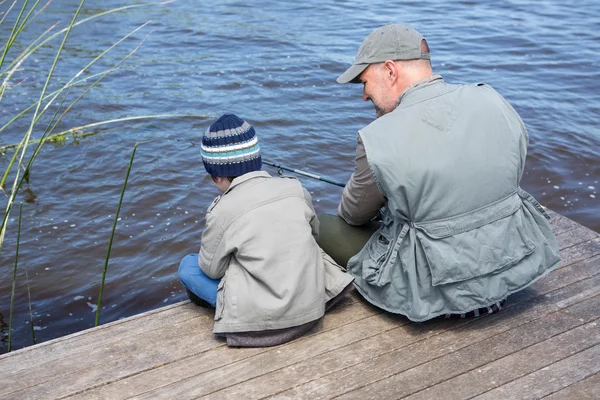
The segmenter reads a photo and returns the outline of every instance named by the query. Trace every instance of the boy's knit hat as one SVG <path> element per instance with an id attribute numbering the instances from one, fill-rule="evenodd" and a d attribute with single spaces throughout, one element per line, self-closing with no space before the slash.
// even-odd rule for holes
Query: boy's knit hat
<path id="1" fill-rule="evenodd" d="M 262 165 L 260 150 L 257 137 L 254 128 L 245 121 L 233 114 L 224 114 L 208 128 L 202 138 L 201 151 L 203 162 L 207 172 L 212 176 L 219 177 L 237 177 L 249 172 L 260 170 Z"/>

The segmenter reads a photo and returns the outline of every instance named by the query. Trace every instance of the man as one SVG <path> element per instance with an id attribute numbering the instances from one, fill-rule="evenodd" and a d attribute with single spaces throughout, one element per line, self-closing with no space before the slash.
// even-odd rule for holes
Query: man
<path id="1" fill-rule="evenodd" d="M 526 287 L 559 265 L 558 247 L 542 206 L 519 186 L 524 168 L 529 135 L 520 117 L 501 95 L 485 84 L 465 85 L 448 84 L 432 72 L 429 47 L 424 37 L 408 26 L 388 24 L 370 33 L 360 46 L 353 65 L 336 80 L 340 83 L 363 83 L 363 100 L 374 103 L 377 119 L 358 132 L 355 170 L 344 190 L 337 213 L 339 217 L 322 215 L 320 245 L 353 275 L 357 290 L 372 304 L 390 312 L 402 314 L 414 321 L 422 321 L 444 315 L 476 316 L 497 311 L 507 296 Z M 381 223 L 369 222 L 380 214 Z"/>

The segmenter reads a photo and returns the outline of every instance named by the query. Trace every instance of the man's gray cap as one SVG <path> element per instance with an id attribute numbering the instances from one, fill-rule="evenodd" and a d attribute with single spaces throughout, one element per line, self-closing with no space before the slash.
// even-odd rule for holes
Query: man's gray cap
<path id="1" fill-rule="evenodd" d="M 341 75 L 337 79 L 337 83 L 360 83 L 358 77 L 370 64 L 381 63 L 390 60 L 394 61 L 401 60 L 430 59 L 430 52 L 421 52 L 421 43 L 424 37 L 409 26 L 390 23 L 377 29 L 369 34 L 362 43 L 359 48 L 353 64 Z"/>

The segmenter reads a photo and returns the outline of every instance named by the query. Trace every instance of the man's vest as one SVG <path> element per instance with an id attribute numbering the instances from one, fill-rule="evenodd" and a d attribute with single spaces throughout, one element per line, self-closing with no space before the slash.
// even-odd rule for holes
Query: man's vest
<path id="1" fill-rule="evenodd" d="M 547 221 L 548 216 L 541 205 L 519 186 L 525 163 L 528 135 L 524 124 L 514 109 L 493 89 L 486 85 L 450 85 L 439 79 L 410 89 L 402 95 L 400 105 L 392 112 L 378 119 L 360 131 L 369 164 L 380 190 L 387 200 L 381 229 L 375 233 L 361 251 L 349 261 L 348 268 L 360 293 L 373 304 L 388 311 L 405 315 L 413 321 L 421 321 L 449 313 L 462 313 L 493 304 L 526 287 L 559 265 L 560 260 L 556 240 Z"/>

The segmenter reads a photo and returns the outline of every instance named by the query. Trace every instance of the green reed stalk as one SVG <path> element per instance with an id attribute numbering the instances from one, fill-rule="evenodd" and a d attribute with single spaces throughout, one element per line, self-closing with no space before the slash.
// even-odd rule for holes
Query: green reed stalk
<path id="1" fill-rule="evenodd" d="M 28 0 L 25 0 L 25 1 L 17 18 L 13 26 L 13 28 L 6 44 L 4 50 L 0 59 L 0 68 L 2 67 L 4 60 L 9 49 L 14 41 L 14 40 L 18 34 L 19 23 L 28 3 Z"/>
<path id="2" fill-rule="evenodd" d="M 0 100 L 2 100 L 3 96 L 6 92 L 8 87 L 8 83 L 14 73 L 19 69 L 21 65 L 26 59 L 22 57 L 28 51 L 26 50 L 19 55 L 11 64 L 16 63 L 9 71 L 8 69 L 1 73 L 0 74 L 1 77 L 4 73 L 6 76 L 4 80 L 0 86 Z M 58 25 L 57 23 L 49 28 L 37 38 L 29 45 L 27 49 L 31 48 Z"/>
<path id="3" fill-rule="evenodd" d="M 105 282 L 106 275 L 112 246 L 115 232 L 122 203 L 126 189 L 127 184 L 137 148 L 140 143 L 135 143 L 131 156 L 125 179 L 122 188 L 118 205 L 113 224 L 103 271 L 96 312 L 95 326 L 98 326 L 100 317 L 101 308 L 101 304 Z"/>
<path id="4" fill-rule="evenodd" d="M 62 88 L 55 91 L 45 96 L 43 100 L 46 100 L 65 90 L 67 90 L 80 84 L 86 81 L 90 80 L 99 76 L 103 76 L 115 71 L 115 67 L 111 67 L 111 68 L 102 72 L 94 74 L 82 79 L 73 82 L 69 85 L 65 84 Z M 7 127 L 20 118 L 26 113 L 36 106 L 38 102 L 34 102 L 29 106 L 21 111 L 4 125 L 0 128 L 0 132 L 4 131 Z"/>
<path id="5" fill-rule="evenodd" d="M 140 48 L 149 35 L 147 35 L 138 45 L 137 47 L 122 59 L 112 68 L 101 74 L 99 78 L 85 89 L 63 112 L 59 118 L 55 120 L 66 98 L 66 94 L 50 122 L 39 140 L 30 141 L 30 142 L 39 143 L 29 161 L 22 178 L 28 176 L 30 169 L 42 146 L 44 144 L 49 133 L 53 131 L 62 119 L 80 99 L 94 87 L 107 75 L 118 68 L 118 66 L 126 60 Z M 137 31 L 147 25 L 151 21 L 148 21 L 125 36 L 106 50 L 75 75 L 78 76 L 89 67 L 98 59 L 102 57 L 109 51 Z M 57 91 L 51 101 L 48 102 L 44 110 L 37 119 L 47 110 L 49 105 L 57 98 L 60 93 L 68 87 L 67 94 L 71 87 L 75 78 L 72 78 L 63 88 Z M 0 187 L 3 187 L 7 175 L 6 172 L 0 183 Z M 56 139 L 62 138 L 66 135 L 51 135 L 56 137 Z M 21 182 L 18 187 L 21 187 Z M 50 140 L 53 138 L 47 138 Z"/>
<path id="6" fill-rule="evenodd" d="M 158 5 L 163 5 L 173 2 L 171 1 L 164 1 L 166 2 L 147 3 L 125 6 L 105 11 L 81 20 L 74 24 L 55 33 L 34 47 L 30 47 L 9 65 L 6 70 L 0 72 L 0 76 L 4 75 L 14 68 L 14 65 L 22 61 L 23 58 L 27 58 L 48 42 L 63 33 L 70 30 L 72 27 L 76 27 L 89 21 L 109 14 L 134 8 Z"/>
<path id="7" fill-rule="evenodd" d="M 54 123 L 55 124 L 50 123 L 41 138 L 39 144 L 29 162 L 26 172 L 28 172 L 34 160 L 45 141 L 45 139 L 49 133 L 53 132 L 63 118 L 79 101 L 86 94 L 100 82 L 105 77 L 111 72 L 115 71 L 119 66 L 138 50 L 149 36 L 149 33 L 138 45 L 137 47 L 128 54 L 110 69 L 106 71 L 94 82 L 86 87 L 84 91 L 64 110 L 60 116 Z M 103 57 L 106 53 L 136 32 L 145 26 L 151 21 L 148 21 L 128 34 L 96 58 L 97 59 Z M 76 75 L 77 76 L 89 67 L 95 60 L 89 64 Z M 54 120 L 58 112 L 62 107 L 63 100 L 52 120 Z M 73 83 L 74 78 L 68 83 L 69 84 Z M 57 138 L 62 138 L 65 136 L 57 136 Z M 53 102 L 56 97 L 55 97 L 50 101 Z M 65 94 L 66 99 L 67 94 Z"/>
<path id="8" fill-rule="evenodd" d="M 154 115 L 149 115 L 126 117 L 103 121 L 92 123 L 71 128 L 52 135 L 47 136 L 43 141 L 46 142 L 55 139 L 59 139 L 69 134 L 76 138 L 91 136 L 98 132 L 78 133 L 87 129 L 127 121 L 134 121 L 150 119 L 190 118 L 199 119 L 212 119 L 217 118 L 217 116 L 205 114 L 152 114 Z M 11 145 L 0 146 L 0 153 L 10 149 L 18 147 L 20 143 L 10 144 Z M 29 143 L 39 143 L 42 139 L 32 139 Z"/>
<path id="9" fill-rule="evenodd" d="M 33 6 L 30 9 L 28 13 L 25 17 L 15 32 L 13 29 L 14 35 L 11 34 L 9 41 L 5 45 L 2 59 L 0 62 L 0 68 L 3 66 L 4 58 L 8 52 L 14 41 L 21 31 L 45 9 L 46 9 L 52 0 L 48 0 L 48 1 L 36 15 L 31 19 L 31 15 L 38 5 L 41 0 L 37 0 Z M 6 89 L 8 80 L 12 74 L 16 69 L 15 67 L 5 80 L 0 87 L 0 99 L 1 99 Z M 27 48 L 30 48 L 32 46 L 52 29 L 57 25 L 55 25 L 45 32 L 36 40 Z M 17 20 L 17 24 L 20 19 L 23 11 L 27 4 L 28 0 L 26 0 L 24 4 L 18 19 Z M 16 66 L 20 65 L 20 61 Z M 0 76 L 2 75 L 0 72 Z"/>
<path id="10" fill-rule="evenodd" d="M 14 299 L 16 287 L 16 279 L 18 260 L 19 253 L 20 235 L 21 228 L 22 208 L 22 202 L 20 205 L 20 210 L 18 226 L 16 248 L 15 263 L 14 265 L 12 287 L 10 304 L 9 319 L 9 325 L 8 348 L 7 352 L 11 352 L 12 340 L 12 329 L 13 331 L 12 322 L 14 306 Z"/>
<path id="11" fill-rule="evenodd" d="M 28 275 L 26 267 L 22 267 L 25 272 L 27 290 L 28 298 L 28 303 L 30 322 L 31 331 L 33 344 L 36 344 L 35 332 L 34 325 L 32 309 L 32 304 L 31 300 L 30 287 Z"/>
<path id="12" fill-rule="evenodd" d="M 27 148 L 41 104 L 51 79 L 57 63 L 76 19 L 80 12 L 86 0 L 82 0 L 67 30 L 53 62 L 50 70 L 48 74 L 38 101 L 31 124 L 24 137 L 20 145 L 17 149 L 17 153 L 20 147 L 22 147 L 21 155 L 19 159 L 19 166 L 23 166 L 23 160 L 25 156 Z M 6 208 L 5 216 L 0 233 L 0 250 L 1 252 L 6 230 L 6 222 L 10 213 L 11 207 L 17 192 L 20 171 L 18 167 L 17 170 L 16 175 Z M 14 157 L 7 169 L 9 171 L 14 161 Z"/>
<path id="13" fill-rule="evenodd" d="M 21 63 L 43 45 L 54 38 L 62 32 L 66 32 L 50 72 L 47 78 L 43 93 L 44 94 L 53 72 L 56 63 L 68 36 L 73 27 L 90 20 L 109 13 L 135 7 L 151 5 L 152 4 L 146 4 L 116 8 L 93 16 L 76 23 L 74 22 L 81 9 L 85 0 L 82 1 L 69 27 L 58 32 L 48 38 L 33 48 L 25 52 L 14 61 L 9 67 L 8 75 L 2 85 L 2 89 L 6 87 L 7 81 L 15 70 L 19 67 Z M 109 51 L 149 23 L 149 21 L 122 38 L 94 59 L 74 76 L 63 88 L 55 92 L 53 98 L 45 106 L 42 112 L 39 114 L 39 108 L 42 102 L 46 98 L 42 95 L 36 104 L 36 109 L 33 120 L 31 125 L 31 129 L 57 97 L 78 77 L 93 64 L 105 55 Z M 7 178 L 16 158 L 16 156 L 20 149 L 21 145 L 19 145 L 6 170 L 0 183 L 0 187 L 4 187 Z M 0 232 L 0 251 L 3 239 L 2 232 Z M 14 122 L 20 115 L 12 119 L 9 123 Z M 0 90 L 0 99 L 3 92 Z M 126 60 L 132 53 L 125 57 Z M 7 73 L 5 70 L 0 75 Z M 111 69 L 107 73 L 115 70 Z"/>
<path id="14" fill-rule="evenodd" d="M 58 90 L 51 100 L 47 102 L 42 111 L 38 114 L 39 106 L 43 100 L 43 95 L 37 103 L 36 116 L 32 122 L 32 127 L 36 124 L 45 112 L 54 101 L 65 89 L 70 84 L 97 61 L 103 57 L 111 50 L 140 29 L 147 25 L 151 21 L 148 21 L 125 36 L 94 58 L 72 78 L 67 83 L 61 90 Z M 4 187 L 5 182 L 14 162 L 16 155 L 19 150 L 17 148 L 17 152 L 13 156 L 0 183 L 0 187 Z M 85 0 L 81 1 L 79 12 Z M 63 46 L 66 41 L 66 35 L 63 41 Z M 58 53 L 55 61 L 56 62 L 58 58 Z"/>

